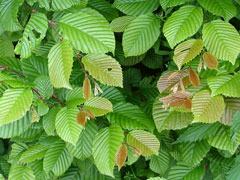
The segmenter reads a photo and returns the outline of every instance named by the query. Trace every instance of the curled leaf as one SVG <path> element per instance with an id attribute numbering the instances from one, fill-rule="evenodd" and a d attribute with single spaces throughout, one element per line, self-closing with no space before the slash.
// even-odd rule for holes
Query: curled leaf
<path id="1" fill-rule="evenodd" d="M 203 54 L 203 58 L 206 66 L 210 69 L 217 69 L 218 63 L 218 62 L 215 56 L 213 56 L 210 52 L 206 52 Z"/>
<path id="2" fill-rule="evenodd" d="M 191 82 L 193 86 L 199 87 L 200 83 L 200 80 L 198 74 L 191 68 L 189 68 L 189 76 L 190 82 Z"/>
<path id="3" fill-rule="evenodd" d="M 92 113 L 94 112 L 92 112 L 89 110 L 88 109 L 88 114 L 91 118 L 95 119 L 95 115 Z"/>
<path id="4" fill-rule="evenodd" d="M 118 166 L 118 167 L 119 172 L 121 168 L 124 164 L 126 162 L 127 156 L 128 153 L 127 148 L 125 144 L 122 144 L 118 149 L 118 150 L 115 156 L 116 163 Z"/>
<path id="5" fill-rule="evenodd" d="M 83 95 L 86 100 L 88 100 L 91 96 L 91 84 L 86 74 L 85 77 L 83 85 Z"/>
<path id="6" fill-rule="evenodd" d="M 78 124 L 79 124 L 84 128 L 87 121 L 87 117 L 85 112 L 82 111 L 78 113 L 77 116 L 77 120 Z"/>
<path id="7" fill-rule="evenodd" d="M 199 61 L 198 69 L 197 69 L 200 74 L 202 67 L 202 58 L 200 58 L 200 63 Z"/>

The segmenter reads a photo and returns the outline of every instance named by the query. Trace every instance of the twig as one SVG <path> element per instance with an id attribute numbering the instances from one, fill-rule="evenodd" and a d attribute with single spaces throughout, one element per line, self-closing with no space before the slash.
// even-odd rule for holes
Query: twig
<path id="1" fill-rule="evenodd" d="M 54 105 L 49 103 L 42 97 L 37 89 L 33 88 L 31 88 L 37 95 L 40 100 L 47 105 L 51 107 L 55 106 Z"/>
<path id="2" fill-rule="evenodd" d="M 24 4 L 33 11 L 31 12 L 35 14 L 38 12 L 34 9 L 34 8 L 25 1 Z"/>
<path id="3" fill-rule="evenodd" d="M 7 69 L 19 75 L 20 76 L 24 77 L 25 79 L 25 77 L 22 73 L 18 72 L 15 70 L 5 65 L 1 64 L 0 65 L 1 66 L 5 69 Z"/>

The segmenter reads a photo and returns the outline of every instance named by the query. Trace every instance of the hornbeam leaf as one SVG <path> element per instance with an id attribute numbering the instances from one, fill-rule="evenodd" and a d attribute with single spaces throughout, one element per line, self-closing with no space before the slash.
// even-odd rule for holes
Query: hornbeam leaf
<path id="1" fill-rule="evenodd" d="M 152 120 L 137 106 L 133 105 L 129 103 L 117 103 L 117 104 L 113 106 L 113 112 L 108 114 L 107 117 L 110 122 L 113 123 L 119 124 L 122 127 L 126 129 L 132 130 L 133 129 L 146 129 L 152 131 L 154 128 L 154 124 Z"/>
<path id="2" fill-rule="evenodd" d="M 110 26 L 114 32 L 123 32 L 126 28 L 128 24 L 131 24 L 129 23 L 137 17 L 131 16 L 121 16 L 123 17 L 119 17 L 115 19 L 111 22 Z"/>
<path id="3" fill-rule="evenodd" d="M 203 55 L 203 59 L 206 66 L 211 69 L 217 69 L 218 63 L 218 62 L 215 56 L 214 56 L 209 52 L 205 52 Z"/>
<path id="4" fill-rule="evenodd" d="M 159 140 L 152 134 L 143 130 L 135 130 L 128 133 L 127 138 L 126 140 L 128 144 L 139 150 L 140 150 L 142 155 L 145 156 L 157 155 L 159 150 L 160 146 Z"/>
<path id="5" fill-rule="evenodd" d="M 115 59 L 110 56 L 103 54 L 90 54 L 92 55 L 88 55 L 83 58 L 82 61 L 86 69 L 89 73 L 89 74 L 102 83 L 110 86 L 114 86 L 123 87 L 123 77 L 122 70 L 120 65 Z"/>
<path id="6" fill-rule="evenodd" d="M 73 61 L 73 50 L 68 41 L 67 40 L 63 40 L 63 41 L 59 43 L 52 47 L 48 55 L 49 60 L 48 62 L 48 66 L 50 79 L 52 83 L 55 88 L 60 88 L 64 87 L 69 89 L 73 89 L 72 88 L 69 82 L 69 81 L 72 69 Z"/>
<path id="7" fill-rule="evenodd" d="M 98 116 L 102 116 L 109 112 L 112 112 L 113 111 L 111 102 L 107 99 L 102 97 L 93 97 L 91 98 L 87 101 L 85 103 L 83 109 L 87 109 L 91 111 L 96 117 Z"/>
<path id="8" fill-rule="evenodd" d="M 153 14 L 145 14 L 147 15 L 142 15 L 131 21 L 131 22 L 126 28 L 123 34 L 123 40 L 122 44 L 125 57 L 142 55 L 143 54 L 149 50 L 154 44 L 157 40 L 160 34 L 160 19 Z"/>
<path id="9" fill-rule="evenodd" d="M 25 0 L 2 0 L 0 6 L 0 21 L 3 27 L 6 31 L 17 31 L 22 30 L 22 27 L 20 23 L 18 22 L 17 15 L 19 7 L 21 6 L 24 1 Z"/>
<path id="10" fill-rule="evenodd" d="M 194 1 L 192 0 L 159 0 L 160 2 L 160 4 L 165 11 L 167 11 L 165 10 L 169 7 L 179 6 L 177 5 L 185 4 L 183 3 Z"/>
<path id="11" fill-rule="evenodd" d="M 33 94 L 31 90 L 29 89 L 19 88 L 15 88 L 17 89 L 7 89 L 4 93 L 2 97 L 0 99 L 0 126 L 6 124 L 10 123 L 19 119 L 23 117 L 30 108 L 31 104 L 32 104 Z"/>
<path id="12" fill-rule="evenodd" d="M 223 96 L 234 97 L 240 97 L 240 91 L 239 87 L 240 81 L 240 74 L 235 74 L 237 75 L 225 75 L 213 77 L 208 78 L 207 81 L 210 88 L 212 92 L 212 96 L 214 96 L 220 94 L 225 95 Z"/>
<path id="13" fill-rule="evenodd" d="M 42 40 L 45 36 L 48 28 L 48 21 L 46 15 L 38 12 L 37 13 L 33 13 L 24 31 L 23 36 L 19 41 L 15 49 L 16 54 L 22 55 L 21 56 L 21 58 L 27 58 L 31 56 L 31 51 L 37 47 L 38 46 L 39 46 Z M 40 34 L 37 38 L 34 32 L 35 31 Z"/>
<path id="14" fill-rule="evenodd" d="M 96 11 L 89 8 L 81 9 L 78 13 L 69 13 L 63 16 L 58 23 L 59 27 L 63 34 L 64 39 L 69 40 L 73 47 L 85 53 L 106 53 L 110 51 L 114 53 L 115 47 L 115 40 L 114 35 L 107 20 L 100 14 Z"/>
<path id="15" fill-rule="evenodd" d="M 12 180 L 24 180 L 35 179 L 35 178 L 34 174 L 32 170 L 29 166 L 26 166 L 18 164 L 14 166 L 12 166 L 11 170 L 10 168 L 9 178 L 7 179 Z"/>
<path id="16" fill-rule="evenodd" d="M 99 171 L 103 174 L 108 175 L 114 178 L 113 171 L 115 163 L 115 155 L 120 145 L 122 144 L 124 137 L 122 129 L 117 125 L 113 125 L 111 126 L 103 129 L 98 132 L 95 137 L 93 143 L 93 155 L 95 163 Z"/>
<path id="17" fill-rule="evenodd" d="M 127 152 L 128 154 L 127 148 L 125 144 L 122 144 L 118 149 L 118 150 L 115 156 L 116 162 L 116 163 L 118 166 L 118 167 L 119 172 L 122 166 L 123 166 L 126 161 L 127 157 Z"/>
<path id="18" fill-rule="evenodd" d="M 237 10 L 236 6 L 234 6 L 233 2 L 230 0 L 210 0 L 212 1 L 204 0 L 198 0 L 199 3 L 202 7 L 215 15 L 221 16 L 227 21 L 228 21 L 232 18 L 237 14 Z"/>
<path id="19" fill-rule="evenodd" d="M 192 113 L 190 112 L 179 112 L 172 110 L 171 112 L 168 108 L 166 111 L 163 107 L 163 103 L 159 101 L 159 97 L 157 97 L 153 105 L 153 118 L 157 129 L 160 133 L 163 130 L 174 130 L 183 128 L 187 126 L 192 123 L 193 117 Z"/>
<path id="20" fill-rule="evenodd" d="M 73 108 L 69 109 L 66 107 L 64 108 L 63 108 L 57 113 L 55 123 L 57 134 L 64 140 L 73 144 L 74 145 L 76 145 L 77 142 L 80 134 L 82 130 L 82 128 L 77 122 L 77 115 L 79 111 L 77 108 Z"/>
<path id="21" fill-rule="evenodd" d="M 14 57 L 14 48 L 13 43 L 9 40 L 1 39 L 0 37 L 0 48 L 1 46 L 0 53 L 0 58 L 9 57 Z"/>
<path id="22" fill-rule="evenodd" d="M 154 11 L 159 5 L 159 4 L 158 0 L 140 0 L 142 1 L 136 0 L 115 0 L 113 6 L 114 6 L 118 9 L 124 13 L 128 15 L 131 15 L 136 16 L 149 13 Z"/>
<path id="23" fill-rule="evenodd" d="M 217 59 L 228 61 L 232 63 L 233 64 L 235 64 L 236 59 L 239 54 L 240 50 L 240 36 L 235 27 L 230 24 L 230 23 L 222 21 L 223 20 L 215 20 L 209 23 L 205 24 L 204 24 L 202 32 L 204 45 L 208 51 L 214 55 Z"/>
<path id="24" fill-rule="evenodd" d="M 86 129 L 82 131 L 80 135 L 77 143 L 76 146 L 73 145 L 69 143 L 67 145 L 68 150 L 72 155 L 78 159 L 83 160 L 90 157 L 92 154 L 93 140 L 98 131 L 98 128 L 95 122 L 96 121 L 92 119 L 88 121 L 87 122 L 85 128 Z"/>
<path id="25" fill-rule="evenodd" d="M 175 45 L 196 33 L 202 24 L 203 20 L 203 13 L 200 7 L 192 6 L 193 5 L 182 6 L 179 10 L 176 11 L 168 18 L 163 27 L 163 32 L 168 41 L 169 44 L 172 49 Z"/>
<path id="26" fill-rule="evenodd" d="M 52 145 L 51 148 L 48 149 L 44 157 L 43 164 L 43 168 L 46 173 L 48 173 L 51 171 L 57 176 L 59 176 L 63 174 L 70 166 L 73 159 L 73 156 L 68 152 L 64 141 L 60 140 L 56 140 Z"/>
<path id="27" fill-rule="evenodd" d="M 194 95 L 193 97 L 192 104 L 192 110 L 194 117 L 194 122 L 213 123 L 217 121 L 219 121 L 223 114 L 224 110 L 224 100 L 222 96 L 220 95 L 216 95 L 218 96 L 211 97 L 210 92 L 207 90 L 202 90 Z"/>
<path id="28" fill-rule="evenodd" d="M 175 49 L 173 59 L 174 61 L 177 65 L 180 71 L 182 65 L 187 63 L 193 59 L 200 53 L 203 48 L 203 43 L 201 39 L 196 40 L 194 39 L 190 39 L 178 45 Z"/>

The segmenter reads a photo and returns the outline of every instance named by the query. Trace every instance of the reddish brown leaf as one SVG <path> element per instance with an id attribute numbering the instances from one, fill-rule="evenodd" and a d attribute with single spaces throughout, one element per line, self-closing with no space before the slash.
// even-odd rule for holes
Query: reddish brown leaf
<path id="1" fill-rule="evenodd" d="M 202 67 L 202 58 L 200 58 L 200 61 L 198 67 L 198 71 L 200 74 Z"/>
<path id="2" fill-rule="evenodd" d="M 200 83 L 200 80 L 198 75 L 193 69 L 189 68 L 189 77 L 190 81 L 192 84 L 193 85 L 197 87 L 199 87 Z"/>
<path id="3" fill-rule="evenodd" d="M 179 107 L 183 106 L 183 105 L 185 101 L 185 99 L 176 99 L 170 103 L 169 106 L 170 107 Z"/>
<path id="4" fill-rule="evenodd" d="M 95 115 L 89 110 L 88 109 L 88 113 L 91 118 L 95 119 Z"/>
<path id="5" fill-rule="evenodd" d="M 192 107 L 192 100 L 190 99 L 188 99 L 184 101 L 184 107 L 187 109 L 191 109 Z"/>
<path id="6" fill-rule="evenodd" d="M 91 84 L 86 74 L 85 77 L 83 85 L 83 96 L 87 101 L 91 96 Z"/>
<path id="7" fill-rule="evenodd" d="M 127 148 L 125 144 L 122 144 L 118 149 L 118 150 L 115 156 L 116 163 L 118 166 L 118 167 L 119 172 L 121 168 L 124 164 L 126 162 L 127 156 L 128 153 Z"/>
<path id="8" fill-rule="evenodd" d="M 203 58 L 206 66 L 210 69 L 217 69 L 218 63 L 218 62 L 215 56 L 213 56 L 210 52 L 206 52 L 203 54 Z"/>
<path id="9" fill-rule="evenodd" d="M 78 124 L 79 124 L 84 128 L 87 121 L 87 117 L 85 112 L 82 111 L 78 113 L 77 116 L 77 120 Z"/>
<path id="10" fill-rule="evenodd" d="M 180 71 L 176 71 L 172 73 L 171 73 L 169 77 L 168 76 L 168 80 L 171 80 L 175 77 L 180 73 Z"/>

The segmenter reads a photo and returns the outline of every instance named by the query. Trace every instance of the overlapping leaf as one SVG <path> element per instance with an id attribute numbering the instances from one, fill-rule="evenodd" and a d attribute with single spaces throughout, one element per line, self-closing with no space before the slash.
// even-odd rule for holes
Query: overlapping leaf
<path id="1" fill-rule="evenodd" d="M 135 19 L 135 17 L 133 16 L 121 16 L 123 17 L 119 17 L 115 19 L 111 22 L 110 26 L 114 32 L 123 32 L 126 28 L 128 24 L 130 24 L 131 21 Z"/>
<path id="2" fill-rule="evenodd" d="M 152 120 L 148 117 L 147 116 L 138 106 L 130 104 L 131 103 L 122 103 L 122 102 L 113 106 L 113 113 L 109 113 L 107 116 L 108 120 L 112 123 L 114 123 L 118 124 L 123 128 L 131 130 L 134 129 L 147 129 L 152 131 L 154 128 L 154 124 Z"/>
<path id="3" fill-rule="evenodd" d="M 99 171 L 103 174 L 108 175 L 114 177 L 113 173 L 113 169 L 115 164 L 115 155 L 120 145 L 122 144 L 124 137 L 122 129 L 117 125 L 113 125 L 111 126 L 103 129 L 99 131 L 99 132 L 95 137 L 93 143 L 93 155 L 95 163 Z"/>
<path id="4" fill-rule="evenodd" d="M 63 108 L 57 113 L 55 123 L 57 133 L 64 141 L 72 143 L 74 145 L 76 145 L 77 142 L 80 134 L 82 130 L 82 128 L 77 122 L 77 113 L 80 111 L 76 108 L 71 108 L 71 109 L 64 107 L 66 108 Z"/>
<path id="5" fill-rule="evenodd" d="M 157 138 L 152 134 L 148 132 L 141 130 L 134 130 L 136 131 L 131 131 L 127 136 L 127 143 L 132 146 L 136 148 L 140 151 L 143 156 L 157 155 L 160 147 L 160 144 Z"/>
<path id="6" fill-rule="evenodd" d="M 223 114 L 224 110 L 224 100 L 222 96 L 220 95 L 216 95 L 218 96 L 211 97 L 210 92 L 207 90 L 202 90 L 194 95 L 193 97 L 192 104 L 192 110 L 194 117 L 194 122 L 212 123 L 218 121 L 219 121 Z"/>
<path id="7" fill-rule="evenodd" d="M 171 7 L 183 4 L 187 2 L 190 2 L 194 0 L 159 0 L 160 2 L 160 4 L 165 11 L 168 7 Z"/>
<path id="8" fill-rule="evenodd" d="M 187 63 L 193 59 L 200 53 L 203 48 L 203 44 L 202 40 L 198 39 L 200 40 L 191 39 L 191 40 L 186 41 L 178 45 L 175 49 L 173 59 L 175 63 L 176 63 L 179 69 L 180 70 L 183 64 Z"/>

